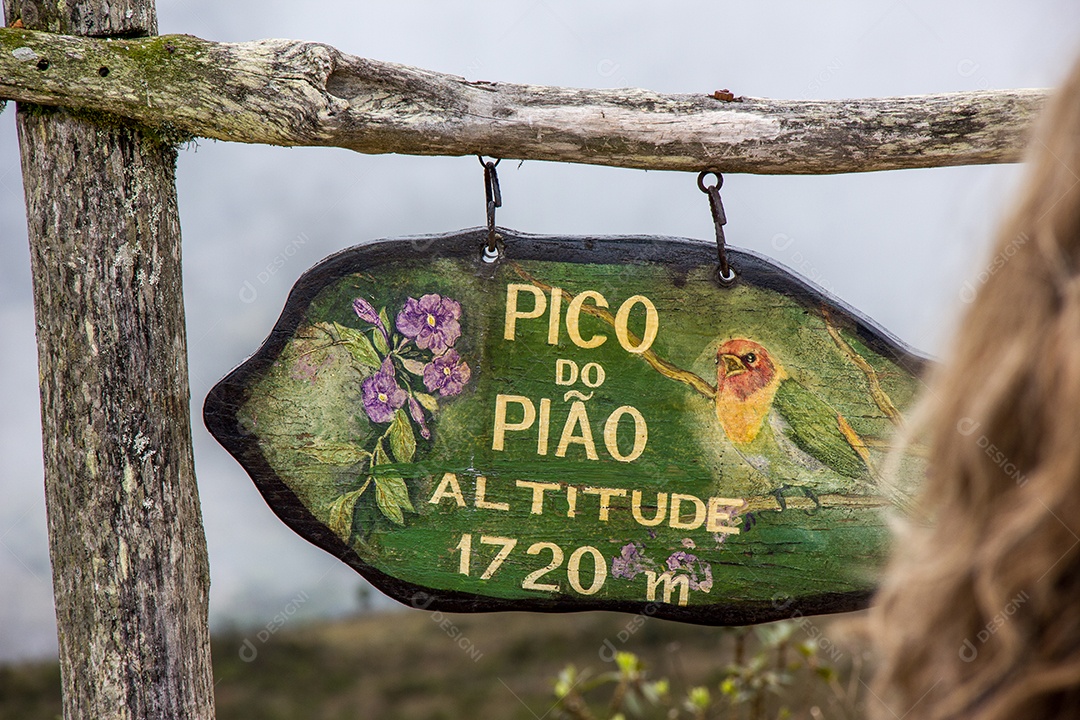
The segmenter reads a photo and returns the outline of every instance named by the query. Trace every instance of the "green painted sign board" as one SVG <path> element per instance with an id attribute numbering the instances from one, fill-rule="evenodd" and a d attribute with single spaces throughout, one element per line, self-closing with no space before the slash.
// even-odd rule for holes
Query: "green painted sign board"
<path id="1" fill-rule="evenodd" d="M 922 471 L 919 457 L 904 457 L 899 482 L 882 483 L 881 470 L 893 434 L 915 394 L 925 362 L 863 318 L 788 271 L 751 252 L 729 250 L 739 281 L 731 288 L 716 283 L 715 246 L 661 237 L 539 237 L 504 231 L 505 253 L 494 265 L 482 262 L 483 229 L 447 235 L 391 240 L 351 248 L 325 260 L 299 279 L 274 330 L 257 353 L 212 389 L 203 412 L 208 428 L 248 471 L 272 509 L 297 533 L 346 562 L 393 598 L 420 607 L 455 611 L 616 609 L 705 624 L 746 624 L 792 615 L 852 610 L 866 603 L 887 550 L 883 511 L 909 498 Z"/>

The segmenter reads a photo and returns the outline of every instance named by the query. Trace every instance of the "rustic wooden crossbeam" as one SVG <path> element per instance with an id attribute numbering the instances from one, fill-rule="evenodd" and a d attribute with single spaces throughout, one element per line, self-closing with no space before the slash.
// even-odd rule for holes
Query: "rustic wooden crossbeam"
<path id="1" fill-rule="evenodd" d="M 717 93 L 663 94 L 641 89 L 590 90 L 487 82 L 348 55 L 326 44 L 285 40 L 221 43 L 180 35 L 124 40 L 78 37 L 0 28 L 0 98 L 122 116 L 173 138 L 198 136 L 230 141 L 290 146 L 338 146 L 360 152 L 458 156 L 470 154 L 651 169 L 694 171 L 705 169 L 762 174 L 825 174 L 1019 161 L 1027 133 L 1048 92 L 1038 89 L 965 92 L 921 96 L 839 100 L 774 100 Z"/>

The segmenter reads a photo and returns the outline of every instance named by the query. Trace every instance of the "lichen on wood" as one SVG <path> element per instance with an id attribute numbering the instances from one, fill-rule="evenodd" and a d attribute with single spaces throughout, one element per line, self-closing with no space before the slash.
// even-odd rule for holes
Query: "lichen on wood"
<path id="1" fill-rule="evenodd" d="M 184 35 L 122 40 L 79 38 L 7 28 L 0 30 L 0 97 L 118 115 L 171 135 L 289 146 L 337 146 L 361 152 L 451 156 L 471 154 L 652 169 L 783 174 L 818 174 L 1019 161 L 1028 131 L 1047 94 L 1044 90 L 976 91 L 923 96 L 816 101 L 716 96 L 707 88 L 696 94 L 664 94 L 642 89 L 592 90 L 486 82 L 353 56 L 325 44 L 286 40 L 219 43 Z"/>
<path id="2" fill-rule="evenodd" d="M 214 715 L 207 621 L 209 572 L 192 455 L 179 225 L 174 177 L 175 151 L 160 133 L 150 135 L 134 127 L 132 119 L 106 115 L 108 108 L 83 107 L 73 111 L 20 102 L 17 115 L 30 242 L 39 363 L 46 498 L 65 718 L 182 718 L 210 720 Z M 113 0 L 112 4 L 15 0 L 4 9 L 8 24 L 17 15 L 27 26 L 85 34 L 145 35 L 157 29 L 152 0 Z M 46 76 L 53 63 L 28 46 L 4 47 L 3 55 Z"/>

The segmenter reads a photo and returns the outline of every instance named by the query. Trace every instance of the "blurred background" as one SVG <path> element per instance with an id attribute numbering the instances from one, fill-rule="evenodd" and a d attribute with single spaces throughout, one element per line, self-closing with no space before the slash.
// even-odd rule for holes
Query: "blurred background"
<path id="1" fill-rule="evenodd" d="M 348 53 L 485 80 L 598 88 L 643 87 L 662 92 L 707 93 L 726 87 L 739 96 L 830 99 L 1056 85 L 1080 50 L 1080 4 L 1066 0 L 932 2 L 928 0 L 739 3 L 534 0 L 462 3 L 402 1 L 392 3 L 158 0 L 160 33 L 187 33 L 218 41 L 290 38 L 327 42 Z M 306 268 L 341 248 L 385 237 L 449 231 L 484 224 L 483 172 L 475 158 L 366 156 L 339 149 L 250 146 L 202 140 L 180 150 L 177 177 L 182 226 L 195 455 L 211 563 L 211 624 L 216 632 L 264 628 L 276 618 L 334 618 L 394 606 L 350 569 L 302 540 L 275 518 L 240 467 L 214 442 L 201 424 L 201 404 L 209 387 L 258 347 L 279 314 L 290 286 Z M 1023 173 L 1019 166 L 986 166 L 814 177 L 727 176 L 724 188 L 728 242 L 763 253 L 809 277 L 923 353 L 940 353 L 986 257 L 991 234 Z M 34 319 L 14 105 L 0 115 L 0 592 L 0 662 L 54 657 L 56 647 L 42 480 Z M 499 166 L 504 200 L 498 224 L 530 233 L 675 235 L 712 241 L 709 207 L 691 174 L 510 161 Z"/>

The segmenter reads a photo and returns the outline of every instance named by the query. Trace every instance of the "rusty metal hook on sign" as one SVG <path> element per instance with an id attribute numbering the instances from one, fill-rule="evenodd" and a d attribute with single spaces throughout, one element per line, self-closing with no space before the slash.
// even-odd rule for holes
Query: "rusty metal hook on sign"
<path id="1" fill-rule="evenodd" d="M 718 171 L 706 170 L 698 174 L 697 183 L 700 190 L 708 195 L 716 235 L 718 262 L 717 280 L 723 287 L 731 287 L 736 281 L 737 277 L 727 258 L 725 233 L 723 227 L 727 221 L 725 212 L 719 191 L 724 181 L 722 174 Z M 705 179 L 710 174 L 715 176 L 717 180 L 714 185 L 705 185 Z"/>
<path id="2" fill-rule="evenodd" d="M 501 158 L 494 161 L 485 161 L 482 156 L 478 155 L 479 160 L 484 169 L 484 176 L 487 226 L 488 232 L 487 241 L 483 255 L 484 263 L 492 263 L 499 259 L 501 252 L 497 242 L 500 238 L 495 228 L 495 209 L 502 206 L 501 192 L 496 167 L 501 162 Z"/>

